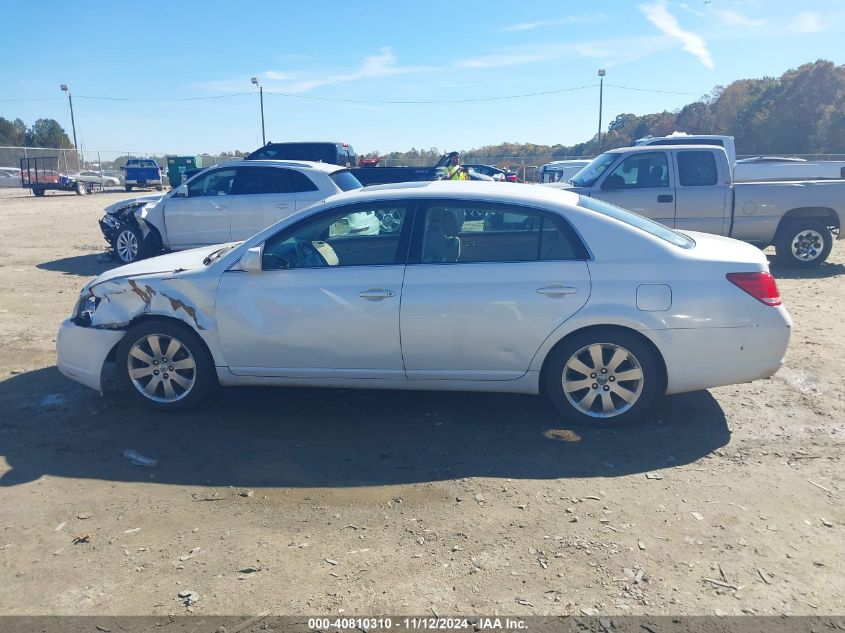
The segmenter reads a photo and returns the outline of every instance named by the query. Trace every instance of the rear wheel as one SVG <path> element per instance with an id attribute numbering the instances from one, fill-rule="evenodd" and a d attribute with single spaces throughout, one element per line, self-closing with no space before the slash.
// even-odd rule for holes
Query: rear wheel
<path id="1" fill-rule="evenodd" d="M 134 399 L 149 407 L 166 411 L 173 411 L 189 409 L 199 404 L 215 384 L 214 363 L 206 347 L 198 335 L 187 326 L 168 321 L 151 321 L 137 325 L 129 330 L 119 345 L 116 357 L 121 382 Z"/>
<path id="2" fill-rule="evenodd" d="M 43 197 L 45 194 L 45 190 L 43 189 L 32 189 L 34 196 L 39 197 Z"/>
<path id="3" fill-rule="evenodd" d="M 776 261 L 784 267 L 797 268 L 806 268 L 817 267 L 826 260 L 831 251 L 833 243 L 833 236 L 829 228 L 817 220 L 808 219 L 791 221 L 782 228 L 776 244 Z"/>
<path id="4" fill-rule="evenodd" d="M 88 192 L 88 187 L 85 182 L 81 181 L 77 181 L 75 188 L 77 195 L 86 195 Z"/>
<path id="5" fill-rule="evenodd" d="M 612 328 L 596 328 L 573 336 L 555 349 L 544 370 L 544 384 L 546 393 L 554 405 L 567 420 L 578 424 L 596 426 L 616 426 L 636 421 L 646 412 L 658 394 L 661 383 L 658 362 L 652 349 L 636 335 Z"/>

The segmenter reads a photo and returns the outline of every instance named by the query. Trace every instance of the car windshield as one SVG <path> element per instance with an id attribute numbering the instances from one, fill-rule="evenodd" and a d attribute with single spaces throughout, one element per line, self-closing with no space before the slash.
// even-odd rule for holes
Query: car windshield
<path id="1" fill-rule="evenodd" d="M 618 155 L 614 153 L 606 153 L 598 156 L 574 175 L 569 182 L 578 187 L 591 187 L 598 179 L 616 159 Z"/>
<path id="2" fill-rule="evenodd" d="M 598 199 L 585 196 L 579 196 L 578 206 L 613 218 L 635 227 L 681 248 L 689 249 L 695 246 L 695 241 L 685 235 L 647 218 Z"/>
<path id="3" fill-rule="evenodd" d="M 348 191 L 362 188 L 362 183 L 350 172 L 345 170 L 336 172 L 329 176 L 342 191 Z"/>

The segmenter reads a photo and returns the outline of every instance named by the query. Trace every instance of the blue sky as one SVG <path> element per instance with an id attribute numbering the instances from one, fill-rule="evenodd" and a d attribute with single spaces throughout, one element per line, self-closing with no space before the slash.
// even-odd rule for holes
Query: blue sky
<path id="1" fill-rule="evenodd" d="M 467 148 L 504 141 L 569 144 L 587 139 L 596 132 L 598 109 L 597 68 L 605 67 L 604 126 L 620 112 L 644 113 L 677 108 L 718 86 L 739 78 L 779 75 L 789 68 L 822 58 L 845 64 L 845 0 L 729 0 L 548 2 L 424 3 L 396 2 L 245 2 L 97 3 L 75 0 L 71 12 L 63 2 L 3 3 L 4 36 L 0 42 L 0 116 L 23 119 L 29 124 L 39 117 L 54 117 L 70 131 L 70 116 L 59 83 L 68 83 L 73 93 L 79 143 L 84 149 L 191 153 L 254 148 L 261 144 L 259 98 L 249 78 L 256 75 L 264 87 L 267 140 L 337 140 L 351 142 L 358 151 L 422 148 Z M 454 103 L 368 103 L 363 102 L 473 100 L 584 87 L 588 88 L 533 97 Z M 138 101 L 236 94 L 240 96 L 184 101 Z M 610 85 L 690 94 L 627 91 Z"/>

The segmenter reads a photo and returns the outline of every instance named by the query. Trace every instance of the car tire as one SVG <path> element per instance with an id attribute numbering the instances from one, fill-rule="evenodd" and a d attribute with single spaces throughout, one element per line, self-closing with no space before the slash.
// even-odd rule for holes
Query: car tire
<path id="1" fill-rule="evenodd" d="M 147 251 L 144 238 L 139 227 L 132 225 L 122 225 L 116 232 L 112 244 L 115 258 L 123 264 L 128 264 L 137 261 L 146 257 Z"/>
<path id="2" fill-rule="evenodd" d="M 42 197 L 45 196 L 45 192 L 46 193 L 44 189 L 32 189 L 34 196 L 38 197 Z"/>
<path id="3" fill-rule="evenodd" d="M 88 188 L 85 182 L 81 181 L 77 181 L 75 188 L 77 195 L 87 195 L 88 191 Z"/>
<path id="4" fill-rule="evenodd" d="M 566 339 L 554 349 L 544 368 L 542 379 L 545 393 L 555 407 L 567 421 L 583 426 L 602 427 L 617 427 L 637 421 L 646 413 L 662 389 L 662 376 L 658 359 L 652 348 L 637 335 L 618 328 L 601 327 L 590 329 Z"/>
<path id="5" fill-rule="evenodd" d="M 133 188 L 133 186 L 131 185 L 125 185 L 125 191 L 127 192 L 131 192 Z"/>
<path id="6" fill-rule="evenodd" d="M 784 267 L 793 268 L 810 268 L 817 267 L 826 260 L 831 251 L 833 243 L 833 236 L 829 228 L 822 222 L 812 219 L 789 221 L 780 229 L 778 238 L 775 245 L 776 251 L 776 262 Z"/>
<path id="7" fill-rule="evenodd" d="M 119 344 L 115 356 L 118 367 L 118 378 L 122 386 L 138 402 L 147 407 L 163 411 L 181 411 L 197 407 L 217 383 L 214 362 L 203 341 L 190 327 L 172 321 L 155 320 L 141 323 L 129 329 Z M 169 351 L 173 356 L 167 357 Z"/>

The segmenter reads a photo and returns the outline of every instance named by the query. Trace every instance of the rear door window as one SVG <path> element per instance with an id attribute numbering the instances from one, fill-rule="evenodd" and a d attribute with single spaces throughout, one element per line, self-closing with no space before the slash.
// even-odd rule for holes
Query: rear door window
<path id="1" fill-rule="evenodd" d="M 286 170 L 270 167 L 239 167 L 233 189 L 233 195 L 278 194 L 291 193 L 290 185 L 285 174 Z"/>
<path id="2" fill-rule="evenodd" d="M 297 171 L 285 169 L 284 170 L 280 169 L 279 171 L 285 172 L 290 183 L 291 191 L 294 192 L 304 192 L 317 191 L 318 187 L 314 183 L 309 177 L 302 173 Z"/>
<path id="3" fill-rule="evenodd" d="M 430 203 L 425 212 L 420 257 L 421 263 L 456 263 L 511 262 L 586 259 L 586 249 L 564 219 L 547 212 L 511 205 L 454 201 Z"/>
<path id="4" fill-rule="evenodd" d="M 681 186 L 712 186 L 718 183 L 718 171 L 715 157 L 712 152 L 704 151 L 679 151 L 677 155 L 678 178 Z"/>

